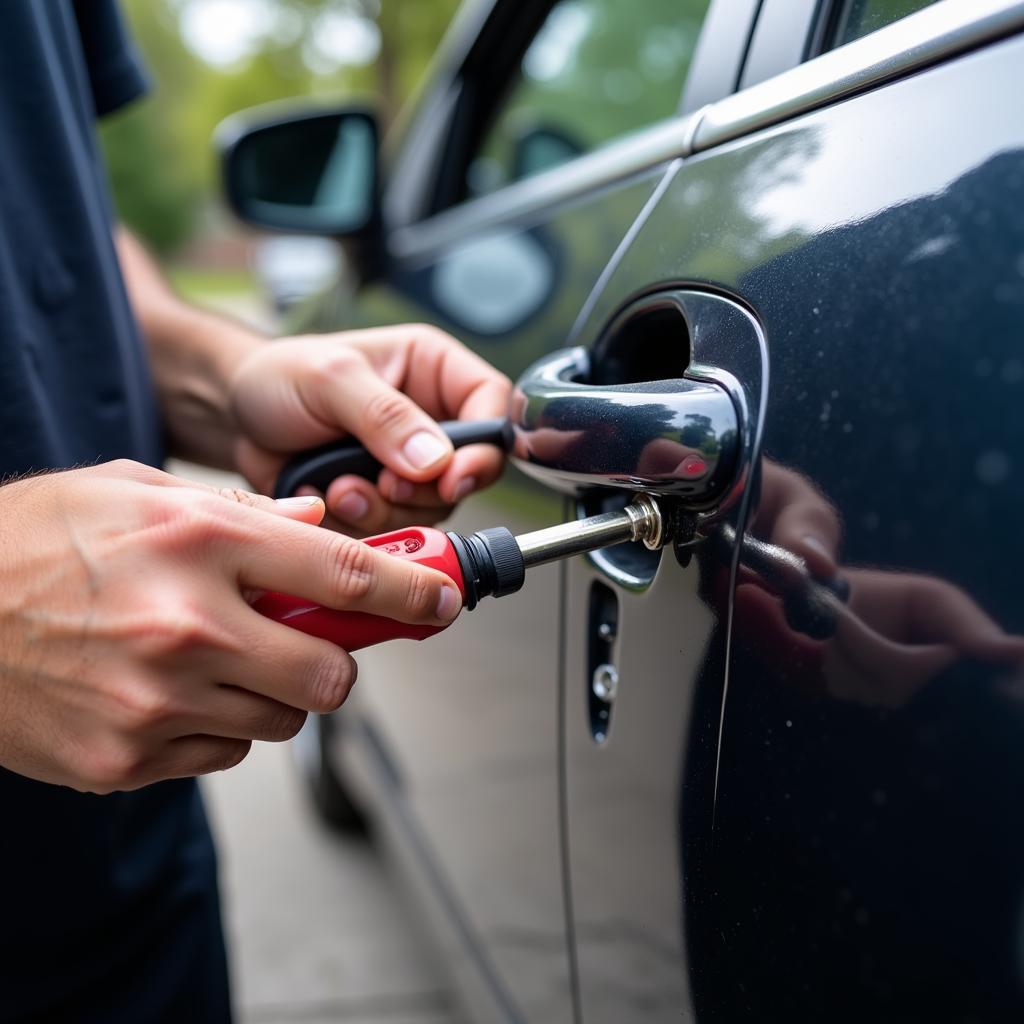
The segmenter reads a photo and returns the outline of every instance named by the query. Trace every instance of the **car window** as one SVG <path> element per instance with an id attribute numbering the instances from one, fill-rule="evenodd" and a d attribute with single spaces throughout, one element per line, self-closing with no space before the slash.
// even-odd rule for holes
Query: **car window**
<path id="1" fill-rule="evenodd" d="M 831 26 L 824 49 L 831 49 L 862 37 L 930 5 L 937 0 L 841 0 L 831 20 Z"/>
<path id="2" fill-rule="evenodd" d="M 466 165 L 464 188 L 467 197 L 479 196 L 593 150 L 613 140 L 675 114 L 709 0 L 558 0 L 527 48 Z"/>

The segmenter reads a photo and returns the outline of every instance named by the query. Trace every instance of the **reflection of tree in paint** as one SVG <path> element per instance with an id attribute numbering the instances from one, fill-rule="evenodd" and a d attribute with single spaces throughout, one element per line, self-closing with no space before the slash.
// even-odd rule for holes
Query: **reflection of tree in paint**
<path id="1" fill-rule="evenodd" d="M 688 414 L 686 418 L 690 421 L 682 430 L 680 436 L 683 444 L 693 448 L 708 456 L 714 455 L 719 452 L 721 445 L 719 438 L 715 434 L 710 416 L 701 414 Z"/>
<path id="2" fill-rule="evenodd" d="M 477 195 L 492 191 L 535 170 L 543 170 L 658 121 L 674 116 L 709 3 L 705 0 L 646 0 L 640 7 L 617 0 L 562 0 L 554 5 L 524 55 L 518 72 L 467 170 L 467 191 Z M 532 146 L 543 137 L 547 143 L 543 159 L 522 161 L 524 141 Z"/>

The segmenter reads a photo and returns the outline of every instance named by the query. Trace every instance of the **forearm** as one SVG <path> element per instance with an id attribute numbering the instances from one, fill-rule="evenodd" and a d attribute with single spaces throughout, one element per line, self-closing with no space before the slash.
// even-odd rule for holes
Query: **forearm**
<path id="1" fill-rule="evenodd" d="M 163 419 L 173 455 L 219 467 L 234 468 L 233 450 L 237 432 L 229 404 L 229 381 L 240 362 L 266 340 L 240 324 L 187 304 L 173 293 L 155 264 L 137 240 L 123 227 L 116 232 L 117 249 L 129 296 L 147 344 Z"/>

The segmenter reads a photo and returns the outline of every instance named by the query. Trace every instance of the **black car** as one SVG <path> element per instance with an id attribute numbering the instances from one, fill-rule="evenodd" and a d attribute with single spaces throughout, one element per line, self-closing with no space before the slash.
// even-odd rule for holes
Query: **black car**
<path id="1" fill-rule="evenodd" d="M 483 604 L 438 638 L 365 651 L 353 698 L 319 728 L 315 778 L 322 805 L 343 822 L 359 807 L 371 816 L 421 902 L 474 1021 L 1022 1021 L 1024 1011 L 1024 433 L 1024 3 L 991 0 L 481 0 L 462 9 L 416 106 L 379 162 L 372 116 L 352 109 L 261 115 L 229 130 L 228 186 L 236 210 L 258 224 L 345 237 L 349 281 L 306 309 L 302 327 L 322 330 L 412 320 L 440 324 L 517 379 L 526 405 L 545 400 L 538 379 L 567 383 L 552 430 L 565 430 L 598 389 L 651 396 L 692 419 L 691 455 L 728 458 L 728 477 L 716 491 L 669 499 L 680 529 L 660 552 L 631 543 L 533 571 L 521 595 Z M 460 529 L 506 524 L 516 532 L 623 505 L 636 490 L 685 475 L 649 436 L 638 446 L 624 418 L 578 432 L 565 459 L 536 458 L 459 511 Z M 687 389 L 694 380 L 729 398 L 737 430 L 713 439 Z M 578 482 L 593 461 L 603 466 L 604 486 Z"/>

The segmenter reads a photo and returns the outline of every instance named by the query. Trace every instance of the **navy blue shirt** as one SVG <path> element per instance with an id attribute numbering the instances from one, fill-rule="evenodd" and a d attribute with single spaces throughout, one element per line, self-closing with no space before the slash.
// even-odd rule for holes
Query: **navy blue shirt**
<path id="1" fill-rule="evenodd" d="M 94 131 L 95 118 L 139 96 L 146 83 L 113 0 L 18 0 L 4 4 L 0 32 L 0 475 L 126 458 L 159 465 L 163 454 L 153 384 L 121 278 L 112 241 L 112 213 Z M 167 782 L 134 793 L 94 796 L 36 782 L 0 769 L 0 1022 L 15 1021 L 226 1021 L 229 1013 L 212 844 L 194 780 Z"/>

